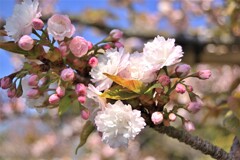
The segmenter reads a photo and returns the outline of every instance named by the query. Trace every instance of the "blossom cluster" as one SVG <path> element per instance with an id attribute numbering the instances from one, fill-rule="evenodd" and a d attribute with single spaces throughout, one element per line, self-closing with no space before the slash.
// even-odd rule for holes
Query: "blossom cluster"
<path id="1" fill-rule="evenodd" d="M 108 144 L 113 148 L 120 147 L 127 147 L 129 140 L 134 139 L 146 125 L 152 126 L 159 125 L 168 126 L 178 118 L 182 121 L 183 126 L 188 132 L 195 129 L 193 123 L 178 113 L 178 109 L 184 109 L 190 113 L 196 114 L 203 105 L 202 101 L 193 91 L 193 87 L 184 83 L 186 78 L 198 78 L 204 80 L 210 78 L 211 74 L 210 70 L 202 70 L 192 73 L 189 65 L 180 63 L 184 53 L 181 46 L 175 44 L 175 40 L 170 38 L 166 40 L 163 36 L 158 36 L 144 45 L 142 52 L 138 52 L 130 53 L 125 49 L 123 44 L 119 41 L 124 33 L 117 29 L 113 29 L 106 38 L 94 45 L 83 37 L 79 36 L 75 36 L 75 28 L 70 19 L 67 15 L 56 14 L 49 18 L 46 24 L 40 19 L 41 15 L 38 0 L 25 0 L 20 4 L 16 5 L 13 15 L 6 22 L 5 28 L 6 34 L 15 40 L 8 42 L 2 42 L 3 49 L 24 55 L 27 60 L 19 71 L 0 79 L 0 85 L 2 89 L 7 89 L 8 97 L 12 98 L 21 96 L 25 97 L 28 105 L 37 108 L 56 108 L 57 106 L 60 115 L 73 108 L 80 108 L 79 114 L 83 119 L 88 120 L 92 126 L 102 133 L 102 141 Z M 190 101 L 188 104 L 175 104 L 171 109 L 166 106 L 171 100 L 171 94 L 183 94 L 186 93 L 189 95 Z M 90 126 L 86 126 L 85 130 L 83 135 L 90 135 Z M 12 48 L 18 48 L 13 51 Z M 34 36 L 38 38 L 32 38 Z"/>

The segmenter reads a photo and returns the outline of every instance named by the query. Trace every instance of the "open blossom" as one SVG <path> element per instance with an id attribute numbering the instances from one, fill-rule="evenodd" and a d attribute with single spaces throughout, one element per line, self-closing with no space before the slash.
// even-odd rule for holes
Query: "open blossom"
<path id="1" fill-rule="evenodd" d="M 69 38 L 73 35 L 75 31 L 75 27 L 72 25 L 70 20 L 68 16 L 66 15 L 62 15 L 56 14 L 49 18 L 49 19 L 47 23 L 48 25 L 48 29 L 47 27 L 48 33 L 52 34 L 55 40 L 59 40 L 60 41 L 64 40 L 65 37 Z"/>
<path id="2" fill-rule="evenodd" d="M 156 79 L 156 75 L 155 71 L 152 67 L 145 59 L 144 55 L 141 53 L 136 52 L 132 54 L 131 54 L 129 59 L 129 63 L 127 67 L 121 72 L 118 74 L 122 77 L 128 79 L 139 80 L 145 83 L 149 83 L 155 80 Z"/>
<path id="3" fill-rule="evenodd" d="M 15 41 L 16 42 L 20 39 L 22 35 L 27 35 L 32 33 L 32 21 L 34 18 L 38 18 L 41 17 L 41 14 L 38 8 L 39 4 L 40 3 L 36 0 L 25 0 L 20 4 L 16 4 L 14 10 L 14 12 L 12 16 L 6 20 L 6 24 L 4 27 L 8 35 L 8 36 L 12 37 Z"/>
<path id="4" fill-rule="evenodd" d="M 96 117 L 95 118 L 95 123 L 97 127 L 97 130 L 103 133 L 102 137 L 102 141 L 110 145 L 110 147 L 114 148 L 121 147 L 126 147 L 128 146 L 128 142 L 130 139 L 134 139 L 144 127 L 146 124 L 144 120 L 145 119 L 141 117 L 141 112 L 137 110 L 132 110 L 132 109 L 131 105 L 124 105 L 120 100 L 112 104 L 108 103 L 107 106 L 104 110 L 98 112 Z"/>
<path id="5" fill-rule="evenodd" d="M 169 39 L 165 40 L 165 38 L 160 36 L 158 36 L 151 42 L 149 42 L 145 44 L 143 51 L 144 56 L 145 56 L 147 61 L 153 65 L 154 69 L 158 70 L 163 67 L 166 66 L 170 66 L 175 64 L 181 61 L 181 58 L 183 55 L 182 49 L 180 45 L 175 46 L 175 39 Z"/>
<path id="6" fill-rule="evenodd" d="M 101 55 L 98 56 L 98 65 L 95 67 L 93 67 L 90 73 L 91 77 L 92 77 L 91 81 L 94 82 L 99 90 L 100 91 L 107 89 L 112 85 L 113 81 L 103 74 L 103 73 L 107 73 L 112 75 L 116 75 L 120 72 L 126 68 L 129 62 L 128 60 L 129 58 L 129 53 L 125 53 L 124 49 L 122 48 L 118 49 L 120 50 L 114 49 L 107 50 L 105 54 Z"/>

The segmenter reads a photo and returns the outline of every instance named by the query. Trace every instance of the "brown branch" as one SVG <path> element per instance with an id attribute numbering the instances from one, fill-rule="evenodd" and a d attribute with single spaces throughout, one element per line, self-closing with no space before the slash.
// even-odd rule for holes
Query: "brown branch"
<path id="1" fill-rule="evenodd" d="M 179 140 L 179 141 L 191 146 L 193 148 L 197 150 L 199 150 L 203 153 L 207 155 L 209 155 L 213 158 L 217 159 L 218 160 L 233 160 L 233 156 L 222 149 L 216 146 L 205 140 L 204 140 L 197 136 L 194 136 L 187 132 L 182 130 L 179 130 L 171 126 L 168 127 L 164 126 L 155 126 L 153 129 L 160 133 L 168 135 L 168 136 Z"/>
<path id="2" fill-rule="evenodd" d="M 240 143 L 237 137 L 235 137 L 233 141 L 233 143 L 231 149 L 230 154 L 234 159 L 235 160 L 239 160 L 240 158 Z"/>

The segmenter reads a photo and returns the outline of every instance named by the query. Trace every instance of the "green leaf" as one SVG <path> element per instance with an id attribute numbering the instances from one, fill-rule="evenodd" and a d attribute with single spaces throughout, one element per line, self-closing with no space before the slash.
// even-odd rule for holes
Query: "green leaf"
<path id="1" fill-rule="evenodd" d="M 58 112 L 59 116 L 66 112 L 69 108 L 71 104 L 71 100 L 69 96 L 65 95 L 67 96 L 65 96 L 61 99 L 59 103 L 59 107 Z"/>
<path id="2" fill-rule="evenodd" d="M 155 83 L 157 84 L 154 84 L 147 89 L 144 93 L 145 94 L 146 94 L 150 93 L 153 89 L 158 88 L 162 86 L 160 83 Z"/>
<path id="3" fill-rule="evenodd" d="M 125 79 L 121 77 L 104 73 L 104 75 L 105 75 L 116 83 L 122 86 L 123 87 L 125 87 L 134 92 L 139 94 L 143 94 L 146 90 L 146 87 L 143 82 L 136 80 L 131 80 Z"/>
<path id="4" fill-rule="evenodd" d="M 117 100 L 126 100 L 135 98 L 139 96 L 140 95 L 131 91 L 126 88 L 122 88 L 124 87 L 117 85 L 115 86 L 114 86 L 103 92 L 105 93 L 101 94 L 101 97 Z"/>
<path id="5" fill-rule="evenodd" d="M 79 148 L 81 147 L 86 143 L 87 139 L 92 132 L 95 128 L 91 121 L 87 121 L 83 127 L 82 132 L 80 134 L 80 142 L 75 151 L 75 154 L 77 154 Z"/>
<path id="6" fill-rule="evenodd" d="M 231 113 L 227 115 L 223 122 L 224 127 L 228 130 L 233 133 L 239 138 L 240 138 L 240 120 L 236 117 L 235 117 L 233 113 Z"/>
<path id="7" fill-rule="evenodd" d="M 28 51 L 25 51 L 21 49 L 18 45 L 18 44 L 13 41 L 8 41 L 10 42 L 0 42 L 0 48 L 4 49 L 4 50 L 16 53 L 25 55 L 28 54 Z"/>

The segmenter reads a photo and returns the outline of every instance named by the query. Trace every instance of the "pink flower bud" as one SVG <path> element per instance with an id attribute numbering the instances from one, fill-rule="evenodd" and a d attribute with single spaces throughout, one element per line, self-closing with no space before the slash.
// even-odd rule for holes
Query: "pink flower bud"
<path id="1" fill-rule="evenodd" d="M 163 119 L 163 114 L 160 112 L 155 112 L 151 115 L 151 119 L 154 124 L 157 125 L 161 123 L 162 123 Z"/>
<path id="2" fill-rule="evenodd" d="M 123 35 L 123 32 L 117 29 L 113 29 L 110 33 L 110 35 L 114 41 L 116 41 L 120 39 Z"/>
<path id="3" fill-rule="evenodd" d="M 88 62 L 88 64 L 92 67 L 96 67 L 98 64 L 98 59 L 95 57 L 91 57 Z"/>
<path id="4" fill-rule="evenodd" d="M 80 83 L 75 86 L 75 91 L 77 95 L 81 96 L 85 96 L 86 94 L 86 86 L 84 84 Z"/>
<path id="5" fill-rule="evenodd" d="M 84 120 L 88 120 L 89 116 L 90 116 L 90 114 L 89 110 L 82 110 L 81 112 L 81 116 Z"/>
<path id="6" fill-rule="evenodd" d="M 181 94 L 185 93 L 186 89 L 186 87 L 182 84 L 178 83 L 175 89 L 176 92 Z"/>
<path id="7" fill-rule="evenodd" d="M 32 49 L 34 45 L 34 41 L 30 36 L 26 35 L 25 35 L 23 36 L 22 36 L 18 42 L 18 46 L 22 49 L 28 51 Z"/>
<path id="8" fill-rule="evenodd" d="M 10 88 L 9 90 L 8 88 L 7 94 L 9 98 L 12 98 L 16 96 L 16 89 L 14 88 Z"/>
<path id="9" fill-rule="evenodd" d="M 59 96 L 56 94 L 52 94 L 49 98 L 48 100 L 50 104 L 57 104 L 60 100 Z"/>
<path id="10" fill-rule="evenodd" d="M 63 57 L 65 57 L 70 53 L 66 50 L 68 49 L 66 43 L 65 42 L 61 42 L 59 46 L 59 50 L 62 56 Z"/>
<path id="11" fill-rule="evenodd" d="M 196 100 L 189 103 L 187 107 L 187 110 L 191 112 L 192 113 L 196 113 L 202 108 L 203 104 L 204 103 L 200 100 L 202 99 L 196 98 Z"/>
<path id="12" fill-rule="evenodd" d="M 38 97 L 39 95 L 39 90 L 37 89 L 31 89 L 27 92 L 27 96 L 30 98 L 34 98 L 33 99 Z"/>
<path id="13" fill-rule="evenodd" d="M 56 93 L 59 97 L 63 97 L 65 94 L 65 88 L 61 86 L 58 86 L 56 89 Z"/>
<path id="14" fill-rule="evenodd" d="M 88 45 L 88 50 L 91 50 L 93 46 L 93 44 L 89 41 L 87 41 Z"/>
<path id="15" fill-rule="evenodd" d="M 184 125 L 185 131 L 186 129 L 189 133 L 190 132 L 195 130 L 195 128 L 194 124 L 190 121 L 186 121 L 188 120 L 184 121 Z"/>
<path id="16" fill-rule="evenodd" d="M 190 92 L 194 91 L 193 90 L 193 87 L 190 85 L 187 86 L 187 91 Z"/>
<path id="17" fill-rule="evenodd" d="M 75 76 L 74 72 L 71 68 L 67 68 L 67 69 L 62 70 L 61 75 L 62 80 L 65 81 L 72 81 L 73 80 Z"/>
<path id="18" fill-rule="evenodd" d="M 186 77 L 189 73 L 191 68 L 190 65 L 184 64 L 180 64 L 182 65 L 178 65 L 175 70 L 176 74 L 179 78 Z"/>
<path id="19" fill-rule="evenodd" d="M 80 96 L 79 95 L 78 100 L 81 104 L 85 103 L 86 99 L 86 96 Z"/>
<path id="20" fill-rule="evenodd" d="M 175 121 L 177 117 L 174 113 L 170 113 L 169 116 L 168 116 L 170 121 Z"/>
<path id="21" fill-rule="evenodd" d="M 77 36 L 75 37 L 71 40 L 71 41 L 69 45 L 69 47 L 74 56 L 79 57 L 81 57 L 85 55 L 88 51 L 88 43 L 83 37 Z"/>
<path id="22" fill-rule="evenodd" d="M 39 81 L 38 76 L 38 75 L 33 74 L 33 75 L 30 76 L 28 80 L 28 85 L 31 86 L 37 86 L 38 84 L 38 79 Z"/>
<path id="23" fill-rule="evenodd" d="M 103 47 L 103 49 L 107 50 L 108 49 L 112 48 L 112 46 L 108 43 L 109 44 L 105 44 Z"/>
<path id="24" fill-rule="evenodd" d="M 166 86 L 170 84 L 170 78 L 166 75 L 161 75 L 158 79 L 159 82 L 162 86 Z"/>
<path id="25" fill-rule="evenodd" d="M 2 89 L 6 89 L 10 88 L 12 84 L 12 80 L 8 77 L 5 77 L 1 79 L 1 87 Z"/>
<path id="26" fill-rule="evenodd" d="M 124 47 L 124 45 L 120 42 L 116 42 L 114 43 L 115 47 L 120 48 Z"/>
<path id="27" fill-rule="evenodd" d="M 38 18 L 34 18 L 32 21 L 32 25 L 35 30 L 41 30 L 44 26 L 44 22 L 42 20 Z"/>
<path id="28" fill-rule="evenodd" d="M 199 75 L 197 75 L 199 79 L 205 80 L 210 78 L 211 74 L 211 71 L 209 70 L 202 70 L 196 73 Z"/>

